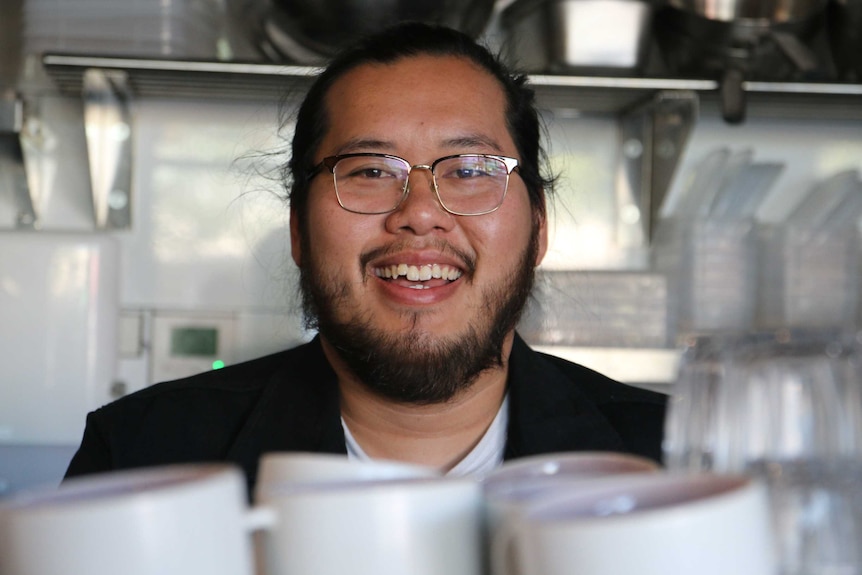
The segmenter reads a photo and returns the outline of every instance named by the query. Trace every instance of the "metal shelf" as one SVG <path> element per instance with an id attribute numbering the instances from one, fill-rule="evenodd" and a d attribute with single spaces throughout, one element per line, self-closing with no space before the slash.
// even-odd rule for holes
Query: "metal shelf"
<path id="1" fill-rule="evenodd" d="M 60 92 L 67 95 L 81 95 L 84 71 L 88 69 L 100 69 L 108 71 L 122 71 L 127 75 L 129 87 L 134 96 L 140 98 L 234 99 L 278 101 L 292 90 L 305 90 L 319 69 L 308 67 L 252 63 L 144 59 L 63 54 L 45 54 L 42 59 L 44 68 Z"/>
<path id="2" fill-rule="evenodd" d="M 643 229 L 631 230 L 634 242 L 648 241 L 650 216 L 663 194 L 688 135 L 688 131 L 700 112 L 720 114 L 720 87 L 717 81 L 709 79 L 532 75 L 530 79 L 542 109 L 569 110 L 579 114 L 613 114 L 619 117 L 621 145 L 637 140 L 643 147 L 643 153 L 633 157 L 621 156 L 621 193 L 643 210 Z M 93 104 L 102 104 L 87 88 L 94 77 L 121 75 L 130 99 L 217 99 L 280 102 L 294 93 L 303 93 L 320 69 L 283 64 L 147 59 L 52 53 L 43 56 L 42 63 L 55 88 L 65 95 L 79 97 L 89 94 Z M 743 86 L 748 117 L 761 117 L 822 120 L 827 119 L 862 120 L 862 84 L 767 82 L 745 82 Z M 679 349 L 596 348 L 545 346 L 537 349 L 595 368 L 622 381 L 660 388 L 673 381 L 680 357 Z M 676 152 L 671 158 L 654 152 L 671 141 Z"/>
<path id="3" fill-rule="evenodd" d="M 292 92 L 307 89 L 318 68 L 277 64 L 124 58 L 53 53 L 44 55 L 41 62 L 61 93 L 81 95 L 83 71 L 93 68 L 124 71 L 128 76 L 131 93 L 139 98 L 193 98 L 261 100 L 279 101 Z M 706 110 L 720 101 L 718 81 L 706 79 L 652 78 L 534 75 L 529 78 L 535 87 L 540 106 L 553 109 L 570 109 L 585 113 L 611 114 L 625 111 L 650 99 L 658 92 L 679 90 L 696 92 Z M 755 82 L 744 83 L 749 116 L 862 119 L 862 84 L 833 83 Z"/>

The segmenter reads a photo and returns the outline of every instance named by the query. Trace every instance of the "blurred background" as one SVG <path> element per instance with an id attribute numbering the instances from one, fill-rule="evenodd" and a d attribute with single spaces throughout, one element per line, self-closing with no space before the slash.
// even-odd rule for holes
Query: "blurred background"
<path id="1" fill-rule="evenodd" d="M 82 435 L 85 413 L 115 398 L 160 381 L 261 356 L 311 338 L 301 325 L 289 252 L 288 214 L 278 173 L 292 129 L 291 112 L 317 68 L 354 36 L 403 19 L 443 22 L 480 38 L 532 78 L 547 128 L 549 157 L 560 178 L 552 210 L 551 246 L 520 331 L 534 345 L 637 385 L 670 391 L 684 344 L 701 335 L 764 329 L 855 328 L 859 315 L 859 219 L 862 214 L 862 0 L 727 2 L 612 0 L 419 1 L 325 0 L 0 0 L 0 496 L 33 484 L 58 481 Z"/>

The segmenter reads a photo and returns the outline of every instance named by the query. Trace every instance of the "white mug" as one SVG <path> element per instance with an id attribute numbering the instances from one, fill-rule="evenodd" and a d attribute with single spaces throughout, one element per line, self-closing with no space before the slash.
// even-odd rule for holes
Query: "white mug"
<path id="1" fill-rule="evenodd" d="M 661 468 L 651 460 L 635 455 L 610 452 L 566 452 L 531 456 L 508 461 L 482 479 L 485 507 L 485 530 L 487 535 L 488 561 L 492 575 L 515 575 L 519 573 L 516 557 L 518 552 L 513 530 L 508 527 L 518 521 L 518 517 L 532 501 L 556 491 L 571 491 L 573 482 L 585 482 L 611 476 L 635 473 L 657 473 Z"/>
<path id="2" fill-rule="evenodd" d="M 564 452 L 535 455 L 506 461 L 501 466 L 485 475 L 482 480 L 485 491 L 490 492 L 499 487 L 505 488 L 509 485 L 536 478 L 567 477 L 595 477 L 613 475 L 624 473 L 654 472 L 660 469 L 658 464 L 647 458 L 630 454 L 611 452 Z"/>
<path id="3" fill-rule="evenodd" d="M 481 488 L 475 480 L 467 478 L 416 478 L 379 481 L 367 480 L 305 484 L 287 484 L 263 491 L 258 504 L 273 509 L 278 519 L 275 528 L 262 533 L 262 548 L 267 575 L 441 575 L 480 575 L 482 571 L 481 535 Z"/>
<path id="4" fill-rule="evenodd" d="M 244 479 L 239 469 L 227 464 L 188 464 L 100 474 L 73 479 L 56 488 L 26 491 L 0 502 L 0 573 L 7 575 L 188 575 L 194 573 L 213 575 L 250 575 L 254 572 L 251 531 L 271 524 L 275 517 L 267 510 L 248 510 Z"/>
<path id="5" fill-rule="evenodd" d="M 620 476 L 575 487 L 567 494 L 558 493 L 536 501 L 523 515 L 518 530 L 520 568 L 523 574 L 562 575 L 661 575 L 695 573 L 699 575 L 775 575 L 777 567 L 767 492 L 763 485 L 750 477 L 706 474 L 697 475 L 663 474 Z"/>
<path id="6" fill-rule="evenodd" d="M 260 499 L 264 490 L 286 484 L 298 483 L 302 484 L 362 480 L 379 480 L 441 477 L 442 473 L 437 468 L 402 462 L 378 459 L 366 461 L 349 460 L 346 455 L 302 452 L 271 452 L 263 455 L 259 460 L 258 473 L 254 497 L 256 501 Z"/>

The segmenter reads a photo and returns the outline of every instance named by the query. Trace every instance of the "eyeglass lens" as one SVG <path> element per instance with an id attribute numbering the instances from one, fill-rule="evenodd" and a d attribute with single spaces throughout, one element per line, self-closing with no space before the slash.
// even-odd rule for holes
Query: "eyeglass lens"
<path id="1" fill-rule="evenodd" d="M 350 156 L 339 159 L 333 170 L 336 192 L 340 203 L 345 209 L 359 213 L 374 214 L 393 211 L 403 199 L 411 167 L 407 162 L 397 158 L 374 156 Z M 490 212 L 499 207 L 505 195 L 508 181 L 508 171 L 505 163 L 497 158 L 482 156 L 463 156 L 444 159 L 434 165 L 433 174 L 439 200 L 445 209 L 453 213 L 464 215 L 476 215 Z"/>

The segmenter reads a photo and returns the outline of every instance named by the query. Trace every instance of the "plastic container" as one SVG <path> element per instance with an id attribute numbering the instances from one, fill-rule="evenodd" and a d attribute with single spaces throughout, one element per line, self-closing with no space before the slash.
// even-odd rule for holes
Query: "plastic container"
<path id="1" fill-rule="evenodd" d="M 819 231 L 797 226 L 763 226 L 759 233 L 761 267 L 758 282 L 758 307 L 757 324 L 764 328 L 787 327 L 806 328 L 823 328 L 855 325 L 858 315 L 858 296 L 860 284 L 859 235 L 855 226 L 829 231 Z"/>
<path id="2" fill-rule="evenodd" d="M 748 330 L 754 325 L 757 282 L 757 249 L 754 220 L 669 219 L 665 218 L 657 230 L 653 254 L 653 269 L 666 274 L 668 279 L 668 296 L 671 303 L 670 321 L 678 335 Z"/>

